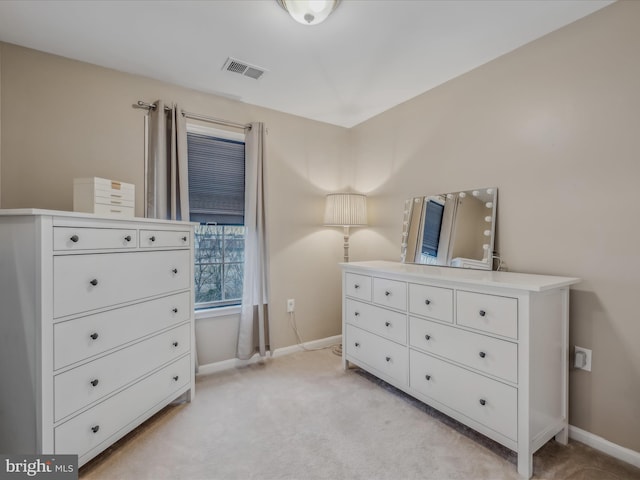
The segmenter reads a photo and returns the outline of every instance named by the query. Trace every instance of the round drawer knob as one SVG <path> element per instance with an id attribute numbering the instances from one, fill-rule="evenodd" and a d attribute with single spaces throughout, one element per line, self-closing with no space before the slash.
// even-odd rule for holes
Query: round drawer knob
<path id="1" fill-rule="evenodd" d="M 178 273 L 178 269 L 176 268 L 175 268 L 171 270 L 173 274 L 177 274 Z"/>
<path id="2" fill-rule="evenodd" d="M 175 306 L 172 310 L 172 312 L 175 313 L 173 314 L 178 313 L 178 308 L 175 308 Z"/>
<path id="3" fill-rule="evenodd" d="M 429 380 L 430 382 L 431 376 L 427 374 L 426 376 L 425 374 L 425 378 L 428 382 Z"/>
<path id="4" fill-rule="evenodd" d="M 133 238 L 129 235 L 128 235 L 124 237 L 124 239 L 126 242 L 130 242 L 132 239 Z"/>
<path id="5" fill-rule="evenodd" d="M 179 377 L 180 376 L 175 375 L 177 376 L 173 376 L 173 380 L 176 381 L 178 381 Z"/>
<path id="6" fill-rule="evenodd" d="M 360 343 L 356 342 L 354 343 L 355 347 L 359 347 L 360 345 Z"/>
<path id="7" fill-rule="evenodd" d="M 355 313 L 354 311 L 354 316 L 358 317 L 360 314 L 360 313 L 356 311 Z"/>
<path id="8" fill-rule="evenodd" d="M 428 342 L 430 340 L 431 336 L 429 334 L 425 334 L 425 338 Z"/>
<path id="9" fill-rule="evenodd" d="M 79 239 L 78 235 L 74 235 L 70 237 L 70 239 L 73 243 L 77 243 L 79 240 Z"/>
<path id="10" fill-rule="evenodd" d="M 484 358 L 486 357 L 486 353 L 482 351 L 480 352 L 479 353 L 480 358 Z"/>
<path id="11" fill-rule="evenodd" d="M 175 341 L 172 343 L 173 347 L 178 347 L 179 343 L 176 341 Z"/>
<path id="12" fill-rule="evenodd" d="M 98 432 L 100 428 L 99 425 L 94 425 L 96 426 L 91 427 L 91 431 L 94 433 L 97 433 Z"/>
<path id="13" fill-rule="evenodd" d="M 385 322 L 385 326 L 387 327 L 391 326 L 391 323 L 389 322 Z"/>
<path id="14" fill-rule="evenodd" d="M 188 237 L 185 236 L 181 237 L 181 240 L 184 242 L 188 241 L 187 240 L 187 238 Z"/>
<path id="15" fill-rule="evenodd" d="M 390 362 L 391 361 L 391 357 L 388 356 L 384 358 L 387 360 L 385 361 Z"/>
<path id="16" fill-rule="evenodd" d="M 479 401 L 480 405 L 485 406 L 486 404 L 486 400 L 484 399 L 480 399 Z"/>
<path id="17" fill-rule="evenodd" d="M 94 279 L 89 282 L 92 286 L 97 286 L 98 284 L 98 280 L 96 279 Z"/>
<path id="18" fill-rule="evenodd" d="M 484 310 L 480 310 L 479 313 L 480 316 L 483 317 L 487 314 L 486 313 Z"/>
<path id="19" fill-rule="evenodd" d="M 151 236 L 150 238 L 149 236 L 149 240 L 152 242 L 155 242 L 156 238 L 155 236 Z"/>
<path id="20" fill-rule="evenodd" d="M 360 287 L 360 285 L 359 284 L 355 284 L 354 287 L 354 289 L 359 289 Z"/>
<path id="21" fill-rule="evenodd" d="M 390 296 L 391 294 L 391 292 L 389 291 L 385 291 L 385 296 Z"/>
<path id="22" fill-rule="evenodd" d="M 99 336 L 100 335 L 96 332 L 95 332 L 91 334 L 90 333 L 90 338 L 94 340 L 96 340 Z"/>
<path id="23" fill-rule="evenodd" d="M 90 384 L 94 387 L 98 385 L 99 384 L 99 380 L 97 379 L 93 379 L 95 380 L 90 381 Z"/>
<path id="24" fill-rule="evenodd" d="M 430 305 L 431 301 L 428 299 L 426 299 L 425 302 L 426 305 Z"/>

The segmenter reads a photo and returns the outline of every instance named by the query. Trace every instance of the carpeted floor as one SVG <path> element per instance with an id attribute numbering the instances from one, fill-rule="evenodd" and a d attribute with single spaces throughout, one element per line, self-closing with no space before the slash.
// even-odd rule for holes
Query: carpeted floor
<path id="1" fill-rule="evenodd" d="M 391 480 L 410 479 L 520 479 L 515 468 L 515 454 L 358 369 L 342 372 L 339 358 L 327 350 L 302 352 L 269 360 L 264 363 L 198 378 L 193 403 L 168 407 L 82 468 L 79 477 L 84 480 L 105 479 L 183 479 L 188 480 L 267 479 L 387 479 Z M 534 478 L 572 480 L 619 480 L 640 479 L 640 470 L 571 440 L 567 447 L 549 441 L 534 457 Z"/>

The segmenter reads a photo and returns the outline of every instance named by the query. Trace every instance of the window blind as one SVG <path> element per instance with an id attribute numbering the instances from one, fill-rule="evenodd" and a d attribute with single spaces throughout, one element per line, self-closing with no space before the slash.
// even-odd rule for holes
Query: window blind
<path id="1" fill-rule="evenodd" d="M 188 169 L 190 216 L 191 221 L 203 223 L 214 223 L 220 225 L 244 225 L 245 171 L 245 146 L 243 142 L 188 132 L 187 136 L 188 150 Z"/>
<path id="2" fill-rule="evenodd" d="M 437 256 L 444 206 L 440 203 L 430 200 L 427 202 L 422 246 L 422 253 L 432 256 Z"/>

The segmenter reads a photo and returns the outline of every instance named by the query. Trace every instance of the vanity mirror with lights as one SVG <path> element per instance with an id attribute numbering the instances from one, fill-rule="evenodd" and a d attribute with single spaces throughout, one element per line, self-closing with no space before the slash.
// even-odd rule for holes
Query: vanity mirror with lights
<path id="1" fill-rule="evenodd" d="M 467 268 L 492 270 L 493 260 L 497 199 L 497 188 L 491 187 L 432 195 L 414 197 L 405 201 L 401 250 L 401 262 L 412 263 Z"/>

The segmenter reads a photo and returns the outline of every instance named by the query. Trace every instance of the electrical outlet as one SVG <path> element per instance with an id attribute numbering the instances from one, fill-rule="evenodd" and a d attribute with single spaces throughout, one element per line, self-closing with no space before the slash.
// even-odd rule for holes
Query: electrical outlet
<path id="1" fill-rule="evenodd" d="M 592 363 L 592 350 L 580 347 L 575 345 L 574 363 L 574 367 L 578 369 L 582 369 L 590 372 Z"/>
<path id="2" fill-rule="evenodd" d="M 294 312 L 295 308 L 295 300 L 293 299 L 288 299 L 287 302 L 287 312 L 290 313 Z"/>

